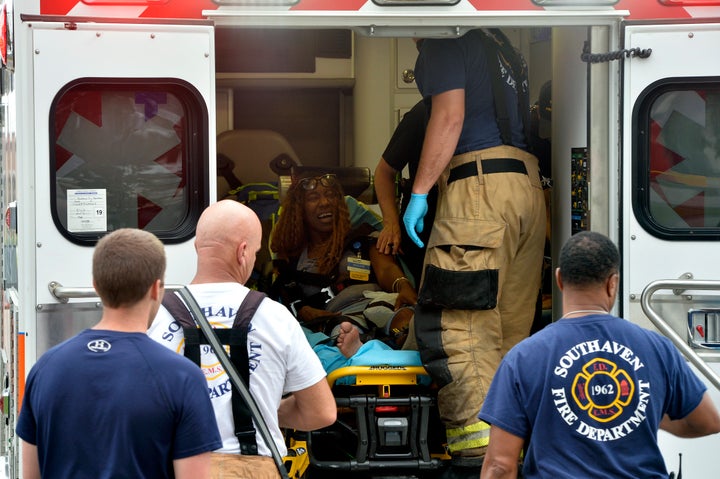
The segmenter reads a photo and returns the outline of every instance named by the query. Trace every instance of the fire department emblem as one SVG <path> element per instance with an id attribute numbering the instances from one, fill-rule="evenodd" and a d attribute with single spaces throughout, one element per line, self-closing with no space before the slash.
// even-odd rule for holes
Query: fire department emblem
<path id="1" fill-rule="evenodd" d="M 590 417 L 599 422 L 608 422 L 620 416 L 625 408 L 630 404 L 636 387 L 631 377 L 622 369 L 618 368 L 616 364 L 603 358 L 596 358 L 586 364 L 576 376 L 573 382 L 572 396 L 577 405 L 586 412 Z"/>

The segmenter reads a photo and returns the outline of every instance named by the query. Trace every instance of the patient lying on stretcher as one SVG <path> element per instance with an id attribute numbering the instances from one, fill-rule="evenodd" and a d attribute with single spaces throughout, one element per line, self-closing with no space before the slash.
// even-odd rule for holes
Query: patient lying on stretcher
<path id="1" fill-rule="evenodd" d="M 418 351 L 405 349 L 399 350 L 385 342 L 377 339 L 362 340 L 360 329 L 354 324 L 348 321 L 343 321 L 333 331 L 333 335 L 329 337 L 321 333 L 314 333 L 306 331 L 307 336 L 327 373 L 329 373 L 339 368 L 350 366 L 369 366 L 378 365 L 403 366 L 421 366 L 421 361 Z M 408 321 L 412 320 L 412 310 L 407 310 Z M 406 318 L 398 318 L 399 322 Z M 414 342 L 413 337 L 409 341 Z"/>

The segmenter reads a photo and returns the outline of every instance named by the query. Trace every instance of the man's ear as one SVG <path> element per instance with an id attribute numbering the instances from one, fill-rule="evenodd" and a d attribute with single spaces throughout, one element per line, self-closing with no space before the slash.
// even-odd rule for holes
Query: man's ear
<path id="1" fill-rule="evenodd" d="M 610 275 L 606 283 L 606 292 L 608 297 L 612 298 L 613 302 L 615 301 L 618 290 L 619 284 L 619 273 L 614 273 Z"/>
<path id="2" fill-rule="evenodd" d="M 561 272 L 559 266 L 555 271 L 555 277 L 557 285 L 560 291 L 564 290 L 563 289 L 563 282 Z"/>
<path id="3" fill-rule="evenodd" d="M 159 279 L 158 279 L 151 285 L 150 290 L 150 296 L 153 301 L 155 301 L 159 299 L 163 299 L 161 297 L 161 292 L 164 291 L 163 288 L 163 280 Z"/>
<path id="4" fill-rule="evenodd" d="M 238 264 L 242 265 L 245 263 L 246 259 L 247 245 L 247 241 L 243 241 L 238 244 L 238 246 L 236 252 L 236 259 L 238 263 Z"/>

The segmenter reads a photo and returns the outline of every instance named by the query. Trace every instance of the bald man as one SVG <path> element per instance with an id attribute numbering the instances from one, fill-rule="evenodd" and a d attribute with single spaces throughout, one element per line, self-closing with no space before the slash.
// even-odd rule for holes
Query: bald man
<path id="1" fill-rule="evenodd" d="M 265 297 L 252 319 L 248 339 L 248 355 L 250 359 L 250 390 L 271 432 L 279 453 L 284 456 L 287 452 L 281 428 L 289 428 L 307 431 L 324 427 L 334 423 L 336 416 L 335 402 L 325 378 L 325 373 L 316 354 L 312 350 L 297 321 L 283 305 Z M 223 200 L 209 206 L 200 217 L 196 231 L 197 270 L 189 288 L 210 323 L 216 328 L 231 328 L 237 309 L 250 290 L 244 285 L 252 273 L 256 255 L 261 247 L 261 223 L 253 210 L 233 200 Z M 238 464 L 231 455 L 240 453 L 240 445 L 234 433 L 231 399 L 231 384 L 229 378 L 219 365 L 216 356 L 205 347 L 201 360 L 219 429 L 223 440 L 223 447 L 214 453 L 213 478 L 228 473 L 229 464 Z M 151 338 L 182 354 L 184 350 L 183 330 L 166 309 L 162 307 L 147 333 Z M 273 477 L 272 471 L 277 472 L 269 449 L 257 433 L 258 456 L 243 456 L 245 467 L 257 478 Z M 268 471 L 268 476 L 259 474 L 259 470 Z"/>

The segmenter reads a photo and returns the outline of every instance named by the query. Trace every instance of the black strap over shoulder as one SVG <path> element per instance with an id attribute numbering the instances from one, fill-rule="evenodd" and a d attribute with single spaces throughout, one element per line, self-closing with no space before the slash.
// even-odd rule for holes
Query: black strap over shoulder
<path id="1" fill-rule="evenodd" d="M 258 291 L 250 290 L 239 307 L 231 329 L 213 329 L 221 344 L 229 346 L 231 360 L 249 391 L 249 363 L 247 339 L 250 322 L 266 295 Z M 164 296 L 162 304 L 174 318 L 182 326 L 185 339 L 185 355 L 200 367 L 200 346 L 210 343 L 198 327 L 181 299 L 174 292 L 167 292 Z M 233 419 L 235 427 L 235 434 L 240 444 L 241 455 L 257 455 L 256 432 L 254 428 L 250 409 L 233 385 L 231 396 Z"/>
<path id="2" fill-rule="evenodd" d="M 499 128 L 503 144 L 512 145 L 511 125 L 508 102 L 505 92 L 505 88 L 500 69 L 500 57 L 503 61 L 503 64 L 510 68 L 510 74 L 517 83 L 516 89 L 518 100 L 517 105 L 511 105 L 518 109 L 519 118 L 522 122 L 524 136 L 527 143 L 529 136 L 529 94 L 527 90 L 527 67 L 519 53 L 512 45 L 502 31 L 496 28 L 488 29 L 489 34 L 482 31 L 478 32 L 483 40 L 488 56 L 488 65 L 490 69 L 497 123 Z"/>
<path id="3" fill-rule="evenodd" d="M 265 294 L 251 289 L 244 299 L 237 312 L 232 328 L 227 330 L 230 334 L 227 343 L 220 338 L 221 343 L 230 345 L 230 357 L 249 391 L 249 361 L 247 339 L 250 323 L 260 304 L 266 298 Z M 252 420 L 251 412 L 249 406 L 241 398 L 233 385 L 232 390 L 232 407 L 235 429 L 235 433 L 240 445 L 241 455 L 257 455 L 256 433 Z"/>
<path id="4" fill-rule="evenodd" d="M 182 326 L 185 340 L 185 344 L 184 355 L 193 361 L 199 367 L 201 366 L 200 357 L 200 351 L 201 337 L 204 338 L 186 306 L 178 296 L 173 292 L 167 291 L 163 298 L 162 304 L 176 321 Z"/>

